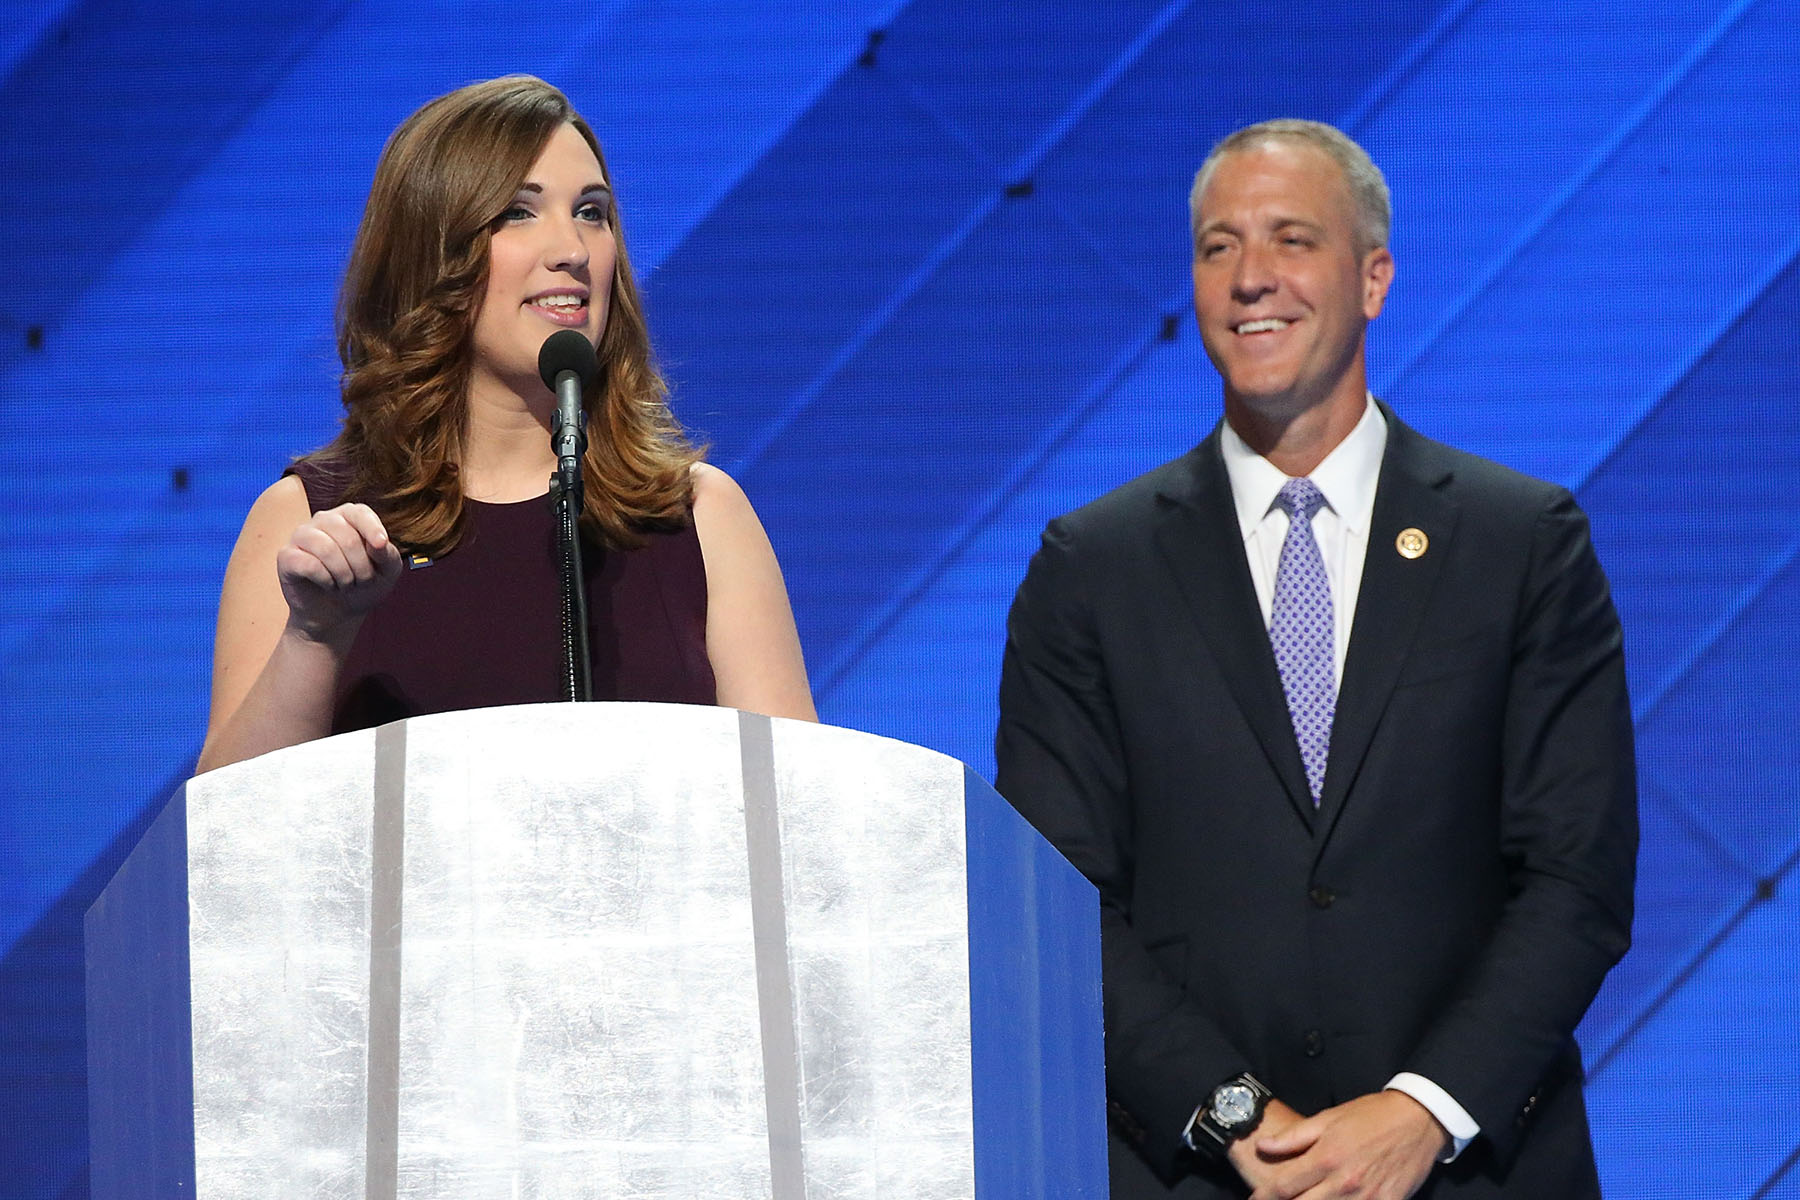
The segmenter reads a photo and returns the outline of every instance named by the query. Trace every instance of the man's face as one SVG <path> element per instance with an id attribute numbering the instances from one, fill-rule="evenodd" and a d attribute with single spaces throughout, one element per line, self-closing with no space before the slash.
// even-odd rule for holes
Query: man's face
<path id="1" fill-rule="evenodd" d="M 1361 406 L 1364 389 L 1363 344 L 1365 325 L 1379 313 L 1392 277 L 1392 258 L 1384 248 L 1359 253 L 1354 202 L 1338 165 L 1322 151 L 1304 143 L 1280 139 L 1228 154 L 1217 162 L 1200 198 L 1193 269 L 1196 314 L 1204 346 L 1225 384 L 1227 402 L 1244 405 L 1265 418 L 1284 421 L 1327 401 Z"/>

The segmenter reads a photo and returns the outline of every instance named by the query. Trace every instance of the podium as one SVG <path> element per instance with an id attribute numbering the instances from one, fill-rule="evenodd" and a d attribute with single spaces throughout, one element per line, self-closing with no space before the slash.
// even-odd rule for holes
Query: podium
<path id="1" fill-rule="evenodd" d="M 712 708 L 654 704 L 552 704 L 438 714 L 294 747 L 196 777 L 169 803 L 86 916 L 93 1197 L 100 1199 L 556 1197 L 1001 1198 L 1106 1196 L 1097 893 L 971 770 L 941 754 L 869 734 Z M 549 765 L 566 746 L 580 747 L 575 767 Z"/>

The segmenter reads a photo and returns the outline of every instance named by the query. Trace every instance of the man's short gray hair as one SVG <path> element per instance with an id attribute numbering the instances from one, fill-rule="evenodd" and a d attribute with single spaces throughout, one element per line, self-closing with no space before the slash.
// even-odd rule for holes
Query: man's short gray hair
<path id="1" fill-rule="evenodd" d="M 1222 157 L 1272 141 L 1296 142 L 1314 147 L 1328 155 L 1340 167 L 1356 209 L 1360 253 L 1388 246 L 1391 218 L 1391 196 L 1382 173 L 1364 149 L 1345 134 L 1329 124 L 1304 119 L 1284 118 L 1261 122 L 1236 130 L 1215 145 L 1198 171 L 1190 193 L 1190 227 L 1197 243 L 1201 194 Z"/>

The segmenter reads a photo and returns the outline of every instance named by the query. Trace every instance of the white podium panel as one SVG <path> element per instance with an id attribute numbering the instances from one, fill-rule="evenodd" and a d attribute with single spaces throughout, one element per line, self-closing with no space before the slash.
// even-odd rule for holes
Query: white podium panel
<path id="1" fill-rule="evenodd" d="M 1092 917 L 1058 933 L 1057 970 L 1066 972 L 1071 944 L 1085 979 L 1044 979 L 1037 955 L 997 954 L 1034 996 L 1073 987 L 1066 1035 L 1085 1040 L 1081 1078 L 1049 1084 L 1092 1105 L 1091 1119 L 1040 1088 L 1027 1102 L 1100 1164 L 1096 1191 L 1075 1176 L 1055 1194 L 1104 1196 L 1103 1102 L 1099 1093 L 1098 927 L 1092 890 L 959 763 L 924 749 L 849 731 L 688 705 L 599 704 L 529 706 L 437 715 L 288 749 L 195 778 L 171 804 L 88 916 L 95 1196 L 302 1197 L 974 1197 L 1024 1194 L 997 1180 L 1044 1173 L 1008 1146 L 978 1157 L 974 1046 L 988 1008 L 1003 1023 L 1014 1002 L 974 1003 L 970 955 L 998 937 L 1020 944 L 1048 902 Z M 1024 850 L 1025 875 L 985 893 L 972 882 L 966 844 L 978 793 L 985 823 Z M 985 1055 L 1010 1076 L 1029 1046 L 1009 1046 Z M 993 1095 L 1020 1122 L 1016 1080 Z"/>

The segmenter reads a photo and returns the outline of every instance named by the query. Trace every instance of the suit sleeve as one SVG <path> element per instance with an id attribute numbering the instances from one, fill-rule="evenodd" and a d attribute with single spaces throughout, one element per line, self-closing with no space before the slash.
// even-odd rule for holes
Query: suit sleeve
<path id="1" fill-rule="evenodd" d="M 1184 1173 L 1189 1155 L 1180 1138 L 1196 1107 L 1216 1083 L 1253 1067 L 1157 965 L 1131 925 L 1132 870 L 1129 782 L 1109 680 L 1077 556 L 1066 528 L 1053 521 L 1011 608 L 1000 690 L 1000 718 L 996 745 L 997 789 L 1100 891 L 1106 1071 L 1111 1122 L 1160 1176 L 1172 1181 Z"/>
<path id="2" fill-rule="evenodd" d="M 1501 748 L 1501 841 L 1511 892 L 1487 944 L 1404 1068 L 1438 1083 L 1468 1111 L 1504 1159 L 1512 1154 L 1537 1090 L 1571 1048 L 1573 1032 L 1607 973 L 1629 946 L 1637 840 L 1636 779 L 1631 716 L 1625 677 L 1621 628 L 1583 516 L 1568 493 L 1560 491 L 1538 518 L 1519 606 Z"/>

